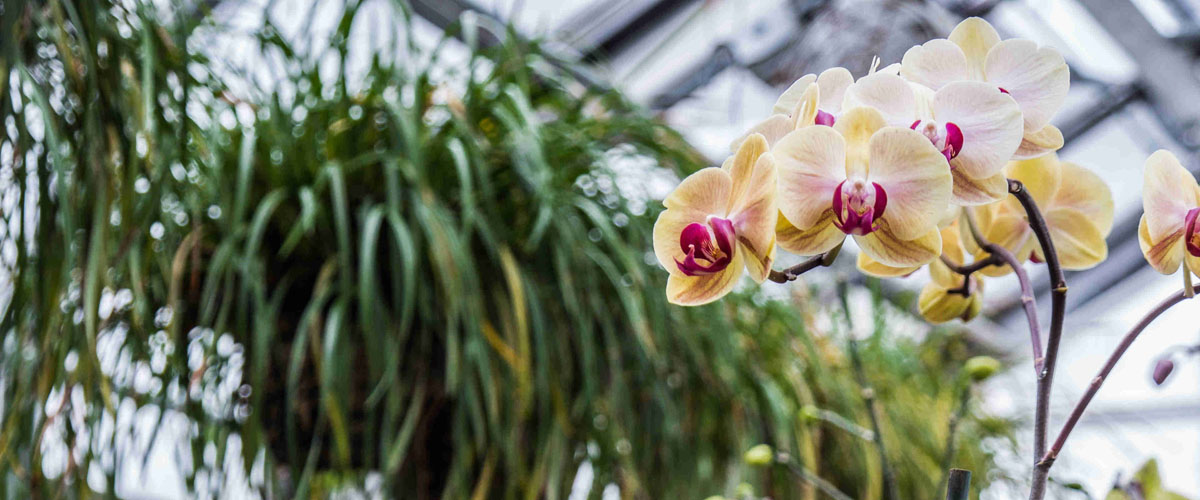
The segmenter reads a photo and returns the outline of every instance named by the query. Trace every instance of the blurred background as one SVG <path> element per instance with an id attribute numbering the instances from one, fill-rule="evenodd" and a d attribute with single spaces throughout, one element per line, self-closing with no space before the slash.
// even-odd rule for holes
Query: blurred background
<path id="1" fill-rule="evenodd" d="M 925 275 L 881 282 L 855 274 L 851 247 L 834 268 L 815 271 L 794 285 L 741 290 L 722 304 L 683 312 L 662 300 L 664 274 L 647 251 L 658 201 L 687 173 L 722 161 L 732 140 L 769 113 L 776 96 L 796 78 L 837 65 L 863 75 L 876 55 L 890 65 L 912 46 L 947 34 L 965 16 L 983 16 L 1006 37 L 1025 37 L 1059 49 L 1071 66 L 1072 92 L 1054 121 L 1067 141 L 1059 156 L 1097 171 L 1112 189 L 1117 211 L 1106 263 L 1069 276 L 1069 311 L 1050 415 L 1054 431 L 1130 324 L 1179 285 L 1146 266 L 1136 239 L 1143 161 L 1154 149 L 1170 148 L 1196 173 L 1200 133 L 1200 5 L 1189 0 L 528 0 L 48 2 L 6 0 L 2 5 L 0 188 L 3 225 L 0 460 L 6 496 L 111 493 L 126 498 L 348 496 L 418 498 L 678 498 L 743 497 L 826 498 L 808 474 L 821 476 L 854 498 L 881 498 L 880 472 L 861 375 L 879 396 L 885 440 L 903 498 L 935 498 L 947 439 L 960 445 L 952 464 L 975 469 L 978 498 L 1024 498 L 1034 381 L 1016 283 L 1011 277 L 989 282 L 984 315 L 969 323 L 932 328 L 912 312 Z M 1200 343 L 1197 311 L 1187 303 L 1160 318 L 1118 364 L 1055 466 L 1053 498 L 1100 498 L 1155 457 L 1166 488 L 1200 498 L 1200 365 L 1182 357 L 1166 386 L 1154 386 L 1149 373 L 1163 352 Z M 1003 373 L 971 388 L 957 435 L 947 430 L 963 386 L 962 361 L 982 353 L 1005 360 Z M 741 462 L 743 450 L 767 442 L 800 465 L 760 471 Z M 1030 265 L 1044 319 L 1050 316 L 1045 269 Z M 859 342 L 866 372 L 850 361 Z"/>

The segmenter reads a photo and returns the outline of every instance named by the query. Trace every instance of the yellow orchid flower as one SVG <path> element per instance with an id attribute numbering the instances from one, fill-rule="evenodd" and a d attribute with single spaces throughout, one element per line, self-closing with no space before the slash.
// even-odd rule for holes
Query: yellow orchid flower
<path id="1" fill-rule="evenodd" d="M 833 249 L 851 234 L 864 254 L 886 266 L 907 267 L 928 263 L 941 253 L 941 239 L 937 225 L 950 199 L 952 180 L 944 158 L 925 136 L 905 127 L 888 127 L 880 113 L 872 108 L 857 107 L 845 111 L 832 127 L 806 127 L 788 134 L 772 149 L 780 168 L 779 189 L 779 207 L 783 216 L 779 221 L 777 231 L 780 246 L 799 255 L 817 255 Z"/>
<path id="2" fill-rule="evenodd" d="M 1139 240 L 1143 253 L 1150 265 L 1163 274 L 1174 274 L 1183 263 L 1186 272 L 1200 276 L 1200 224 L 1196 221 L 1200 213 L 1200 189 L 1195 178 L 1184 168 L 1173 154 L 1165 150 L 1158 150 L 1146 160 L 1144 174 L 1143 199 L 1144 212 L 1139 225 Z"/>
<path id="3" fill-rule="evenodd" d="M 762 134 L 770 146 L 774 146 L 782 137 L 799 128 L 811 125 L 832 125 L 841 110 L 844 91 L 854 80 L 849 71 L 843 68 L 836 67 L 824 71 L 819 75 L 808 74 L 795 81 L 779 98 L 773 107 L 773 114 L 766 119 L 752 127 L 745 136 L 734 142 L 730 149 L 736 149 L 747 136 L 756 133 Z"/>
<path id="4" fill-rule="evenodd" d="M 879 110 L 889 125 L 909 127 L 925 135 L 945 156 L 954 179 L 953 202 L 960 205 L 979 205 L 1002 200 L 1007 194 L 1007 183 L 1001 171 L 1022 142 L 1023 118 L 1017 103 L 1009 96 L 987 83 L 968 81 L 951 82 L 932 93 L 893 74 L 876 73 L 858 80 L 845 91 L 845 106 L 868 106 Z"/>
<path id="5" fill-rule="evenodd" d="M 983 280 L 976 274 L 965 280 L 939 259 L 929 264 L 931 281 L 923 287 L 918 299 L 918 310 L 925 319 L 933 323 L 941 323 L 957 319 L 968 321 L 974 318 L 982 310 Z M 957 222 L 943 229 L 943 247 L 942 256 L 956 266 L 962 266 L 964 262 L 964 251 L 958 233 Z"/>
<path id="6" fill-rule="evenodd" d="M 1073 163 L 1060 161 L 1055 153 L 1051 153 L 1035 159 L 1011 162 L 1005 169 L 1006 176 L 1022 182 L 1037 204 L 1044 217 L 1062 268 L 1070 270 L 1081 270 L 1093 267 L 1106 259 L 1108 250 L 1105 239 L 1112 229 L 1114 209 L 1111 192 L 1106 184 L 1094 173 Z M 1029 224 L 1024 210 L 1016 199 L 1011 197 L 1001 202 L 974 210 L 984 238 L 1008 249 L 1022 262 L 1029 258 L 1039 263 L 1045 259 L 1041 248 Z M 1008 266 L 990 266 L 982 271 L 986 276 L 1002 276 L 1012 271 Z M 969 236 L 964 236 L 967 246 L 976 257 L 981 257 L 983 253 Z"/>
<path id="7" fill-rule="evenodd" d="M 664 201 L 665 211 L 661 213 L 654 226 L 653 237 L 655 255 L 669 274 L 666 294 L 670 302 L 681 305 L 701 305 L 718 299 L 731 291 L 745 270 L 759 283 L 765 280 L 775 255 L 776 197 L 777 170 L 765 138 L 760 134 L 753 134 L 744 141 L 732 159 L 721 168 L 710 167 L 689 175 Z"/>
<path id="8" fill-rule="evenodd" d="M 1010 95 L 1019 106 L 1023 115 L 1023 140 L 1015 155 L 1014 159 L 1029 159 L 1057 150 L 1063 143 L 1061 132 L 1048 123 L 1065 101 L 1070 82 L 1069 70 L 1061 54 L 1049 47 L 1039 47 L 1036 42 L 1023 39 L 1001 40 L 995 29 L 986 21 L 975 16 L 961 22 L 946 39 L 935 39 L 908 50 L 902 58 L 901 75 L 910 81 L 938 90 L 953 82 L 968 80 L 985 82 Z"/>
<path id="9" fill-rule="evenodd" d="M 873 259 L 861 251 L 857 256 L 856 264 L 859 270 L 868 275 L 881 278 L 907 277 L 919 270 L 923 266 L 894 267 L 885 265 Z M 961 246 L 958 242 L 959 232 L 956 219 L 939 227 L 942 240 L 942 256 L 950 252 L 957 252 L 956 262 L 961 264 L 962 254 Z"/>

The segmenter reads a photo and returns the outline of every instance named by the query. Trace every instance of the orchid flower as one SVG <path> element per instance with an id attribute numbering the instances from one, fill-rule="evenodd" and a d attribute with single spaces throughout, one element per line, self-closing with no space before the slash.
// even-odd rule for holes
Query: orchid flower
<path id="1" fill-rule="evenodd" d="M 987 21 L 973 16 L 961 22 L 946 39 L 935 39 L 907 50 L 901 62 L 901 76 L 937 91 L 953 82 L 968 80 L 985 82 L 1010 95 L 1020 107 L 1024 119 L 1023 140 L 1015 155 L 1014 159 L 1030 159 L 1056 150 L 1063 145 L 1062 133 L 1048 123 L 1065 101 L 1070 82 L 1069 70 L 1061 54 L 1049 47 L 1039 47 L 1036 42 L 1023 39 L 1001 40 L 995 29 Z"/>
<path id="2" fill-rule="evenodd" d="M 966 294 L 962 293 L 964 285 L 964 278 L 952 270 L 939 259 L 929 264 L 931 281 L 923 287 L 918 299 L 918 310 L 924 318 L 933 323 L 941 323 L 956 319 L 968 321 L 974 318 L 982 309 L 983 280 L 975 274 L 965 280 Z M 943 243 L 942 257 L 958 267 L 964 264 L 964 250 L 959 238 L 957 222 L 942 230 Z"/>
<path id="3" fill-rule="evenodd" d="M 1184 168 L 1173 154 L 1165 150 L 1158 150 L 1146 160 L 1144 174 L 1143 199 L 1144 212 L 1139 225 L 1139 240 L 1143 254 L 1152 267 L 1164 274 L 1174 274 L 1182 264 L 1185 268 L 1185 279 L 1188 272 L 1200 276 L 1200 223 L 1196 222 L 1200 214 L 1200 189 L 1195 178 Z"/>
<path id="4" fill-rule="evenodd" d="M 1107 186 L 1095 173 L 1072 163 L 1061 161 L 1052 153 L 1035 159 L 1012 162 L 1004 169 L 1008 177 L 1021 181 L 1043 214 L 1062 267 L 1069 270 L 1080 270 L 1093 267 L 1106 259 L 1108 250 L 1105 239 L 1112 229 L 1114 209 L 1111 192 Z M 1041 263 L 1045 258 L 1024 210 L 1016 199 L 1011 197 L 1003 201 L 989 206 L 976 208 L 975 213 L 984 238 L 1008 249 L 1022 262 L 1027 258 Z M 991 266 L 981 271 L 986 275 L 999 276 L 1012 272 L 1008 266 Z M 968 248 L 977 258 L 985 254 L 972 239 L 964 236 Z"/>
<path id="5" fill-rule="evenodd" d="M 711 167 L 696 172 L 685 179 L 663 202 L 666 209 L 656 221 L 653 234 L 654 250 L 660 264 L 668 271 L 667 298 L 672 303 L 682 305 L 700 305 L 714 301 L 731 291 L 746 269 L 755 281 L 761 283 L 766 278 L 775 255 L 776 197 L 777 171 L 765 138 L 760 134 L 753 134 L 744 141 L 732 159 L 721 168 Z"/>
<path id="6" fill-rule="evenodd" d="M 850 72 L 840 66 L 823 71 L 820 75 L 808 74 L 795 81 L 779 98 L 773 107 L 773 114 L 750 129 L 748 134 L 761 133 L 772 147 L 781 138 L 796 129 L 815 124 L 832 126 L 842 109 L 842 103 L 845 90 L 854 81 Z M 734 145 L 740 144 L 740 138 Z"/>
<path id="7" fill-rule="evenodd" d="M 777 229 L 780 247 L 801 255 L 818 255 L 836 247 L 850 234 L 864 253 L 881 264 L 894 267 L 918 266 L 930 262 L 941 253 L 941 240 L 937 224 L 950 199 L 952 180 L 943 155 L 925 136 L 906 127 L 888 127 L 878 111 L 865 107 L 856 107 L 844 112 L 832 127 L 806 127 L 788 134 L 772 149 L 780 168 L 779 207 L 782 214 Z"/>
<path id="8" fill-rule="evenodd" d="M 868 106 L 879 110 L 889 125 L 908 127 L 921 133 L 945 156 L 954 179 L 953 202 L 962 205 L 979 205 L 1001 200 L 1007 195 L 1007 182 L 1001 171 L 1021 143 L 1023 124 L 1020 108 L 1010 96 L 985 83 L 968 81 L 950 82 L 933 93 L 918 85 L 913 85 L 898 76 L 886 73 L 876 73 L 858 80 L 845 91 L 845 106 Z"/>

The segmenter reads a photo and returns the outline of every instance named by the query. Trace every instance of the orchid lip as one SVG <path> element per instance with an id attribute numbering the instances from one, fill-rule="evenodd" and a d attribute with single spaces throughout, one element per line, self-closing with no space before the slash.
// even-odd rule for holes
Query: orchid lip
<path id="1" fill-rule="evenodd" d="M 836 123 L 836 118 L 830 113 L 818 109 L 815 119 L 815 124 L 819 125 L 832 126 Z"/>
<path id="2" fill-rule="evenodd" d="M 877 183 L 870 183 L 869 187 L 864 181 L 855 181 L 847 189 L 845 180 L 835 188 L 833 197 L 832 206 L 834 213 L 834 225 L 845 234 L 863 236 L 879 229 L 878 219 L 883 216 L 887 203 L 887 195 L 883 188 Z"/>
<path id="3" fill-rule="evenodd" d="M 1195 257 L 1200 257 L 1200 224 L 1197 219 L 1200 218 L 1200 207 L 1189 210 L 1185 217 L 1185 227 L 1184 238 L 1187 250 L 1189 254 Z"/>
<path id="4" fill-rule="evenodd" d="M 735 231 L 731 220 L 710 216 L 706 224 L 692 223 L 685 227 L 680 236 L 681 249 L 686 255 L 683 261 L 675 259 L 678 269 L 687 276 L 700 276 L 714 274 L 723 270 L 731 263 L 734 247 Z"/>
<path id="5" fill-rule="evenodd" d="M 945 122 L 940 128 L 938 123 L 934 121 L 926 121 L 918 119 L 910 125 L 910 129 L 920 132 L 928 138 L 934 146 L 938 148 L 948 162 L 958 156 L 963 147 L 964 137 L 961 128 L 952 122 Z"/>

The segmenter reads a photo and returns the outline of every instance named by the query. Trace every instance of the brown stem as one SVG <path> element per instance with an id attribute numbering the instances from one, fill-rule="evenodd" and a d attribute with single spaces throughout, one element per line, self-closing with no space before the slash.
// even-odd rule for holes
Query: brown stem
<path id="1" fill-rule="evenodd" d="M 999 245 L 986 240 L 982 235 L 972 213 L 968 210 L 964 210 L 964 215 L 973 238 L 979 246 L 990 254 L 989 260 L 994 258 L 1009 266 L 1013 271 L 1020 285 L 1022 306 L 1028 321 L 1035 372 L 1039 375 L 1042 371 L 1043 355 L 1039 322 L 1034 291 L 1026 270 L 1011 252 Z"/>
<path id="2" fill-rule="evenodd" d="M 818 267 L 827 267 L 831 265 L 837 257 L 842 246 L 840 245 L 834 249 L 819 255 L 814 256 L 794 266 L 781 271 L 771 270 L 768 276 L 768 280 L 778 283 L 786 283 L 794 280 L 801 275 L 809 271 Z"/>
<path id="3" fill-rule="evenodd" d="M 950 416 L 948 424 L 947 439 L 942 459 L 942 464 L 943 476 L 939 483 L 939 490 L 948 485 L 951 469 L 956 452 L 956 443 L 957 431 L 960 421 L 965 418 L 968 407 L 971 386 L 965 377 L 960 376 L 960 392 L 957 399 L 957 406 L 954 412 Z"/>
<path id="4" fill-rule="evenodd" d="M 1026 211 L 1028 222 L 1039 242 L 1049 271 L 1052 288 L 1051 320 L 1044 361 L 1038 375 L 1034 430 L 1034 445 L 1035 457 L 1041 457 L 1045 452 L 1050 398 L 1052 383 L 1064 323 L 1067 287 L 1062 269 L 1047 224 L 1034 199 L 1020 181 L 1009 179 L 1009 192 L 1016 197 Z"/>
<path id="5" fill-rule="evenodd" d="M 1039 460 L 1035 467 L 1033 488 L 1029 497 L 1033 500 L 1039 500 L 1044 497 L 1048 473 L 1070 434 L 1095 395 L 1119 360 L 1144 329 L 1159 316 L 1173 306 L 1189 298 L 1188 290 L 1185 289 L 1175 293 L 1161 302 L 1136 324 L 1123 338 L 1091 383 L 1072 411 L 1051 447 Z"/>

